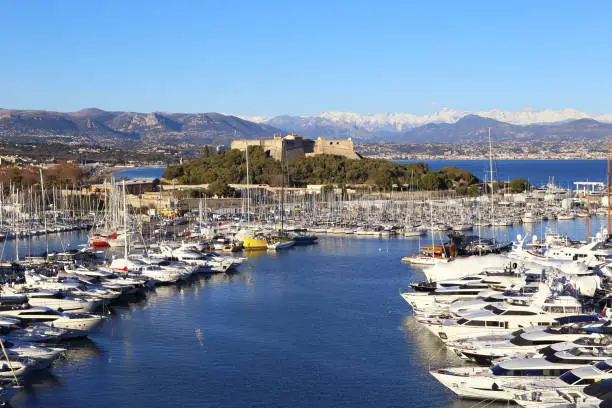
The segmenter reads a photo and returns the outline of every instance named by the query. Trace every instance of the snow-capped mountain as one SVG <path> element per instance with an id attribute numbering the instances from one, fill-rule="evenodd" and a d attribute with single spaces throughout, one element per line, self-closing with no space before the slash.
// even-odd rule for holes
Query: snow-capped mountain
<path id="1" fill-rule="evenodd" d="M 287 116 L 265 117 L 260 116 L 242 117 L 246 120 L 266 124 L 290 131 L 303 132 L 310 132 L 315 130 L 324 135 L 331 133 L 336 135 L 362 131 L 370 133 L 393 133 L 404 132 L 413 128 L 429 124 L 442 123 L 452 124 L 469 115 L 474 115 L 495 120 L 509 124 L 522 126 L 538 124 L 550 124 L 566 122 L 579 119 L 591 119 L 606 123 L 612 123 L 612 114 L 591 114 L 568 108 L 559 110 L 535 110 L 529 108 L 519 111 L 508 111 L 494 110 L 475 112 L 463 110 L 443 109 L 429 115 L 416 115 L 408 113 L 392 113 L 360 114 L 348 112 L 325 112 L 308 116 Z M 327 128 L 324 132 L 322 128 Z"/>

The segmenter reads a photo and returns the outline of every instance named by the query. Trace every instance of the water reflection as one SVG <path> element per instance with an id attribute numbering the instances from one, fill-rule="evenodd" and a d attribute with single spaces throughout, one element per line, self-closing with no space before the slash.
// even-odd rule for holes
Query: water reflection
<path id="1" fill-rule="evenodd" d="M 61 374 L 65 370 L 84 365 L 93 359 L 98 358 L 104 355 L 104 351 L 93 341 L 89 339 L 81 339 L 57 344 L 57 347 L 68 348 L 64 355 L 58 358 L 53 364 L 53 370 L 38 370 L 30 372 L 23 383 L 24 387 L 11 401 L 13 405 L 17 406 L 27 402 L 35 402 L 42 398 L 44 390 L 64 387 L 64 380 Z"/>
<path id="2" fill-rule="evenodd" d="M 88 338 L 84 339 L 74 340 L 68 343 L 61 344 L 61 347 L 68 348 L 62 360 L 55 364 L 80 365 L 94 358 L 104 356 L 104 350 L 97 345 L 99 344 Z"/>
<path id="3" fill-rule="evenodd" d="M 466 365 L 470 364 L 459 357 L 442 343 L 440 339 L 415 320 L 414 316 L 405 316 L 402 320 L 402 329 L 405 334 L 405 341 L 413 348 L 411 356 L 416 358 L 422 370 L 434 370 L 446 367 Z M 448 396 L 448 404 L 443 405 L 448 408 L 470 408 L 482 405 L 477 401 L 463 400 L 459 399 L 449 391 L 445 389 L 444 391 Z M 491 403 L 491 401 L 487 401 L 486 406 L 492 408 L 497 408 L 506 407 L 508 404 L 500 403 Z M 437 381 L 433 378 L 428 378 L 429 381 Z"/>
<path id="4" fill-rule="evenodd" d="M 75 248 L 87 242 L 88 230 L 73 231 L 51 234 L 44 236 L 37 236 L 25 238 L 21 238 L 18 240 L 4 240 L 0 242 L 0 260 L 5 261 L 14 260 L 18 254 L 20 258 L 27 256 L 40 256 L 44 253 L 48 247 L 50 252 L 58 251 L 62 251 Z"/>
<path id="5" fill-rule="evenodd" d="M 415 320 L 414 316 L 405 316 L 402 321 L 402 328 L 405 333 L 406 342 L 410 343 L 412 347 L 415 347 L 417 352 L 415 353 L 419 360 L 419 364 L 426 369 L 437 369 L 445 367 L 461 365 L 465 364 L 464 360 L 458 357 L 455 353 L 450 350 L 441 342 L 439 338 L 422 325 Z"/>
<path id="6" fill-rule="evenodd" d="M 265 249 L 249 249 L 243 251 L 244 255 L 250 260 L 252 260 L 263 256 L 267 254 L 269 250 Z"/>

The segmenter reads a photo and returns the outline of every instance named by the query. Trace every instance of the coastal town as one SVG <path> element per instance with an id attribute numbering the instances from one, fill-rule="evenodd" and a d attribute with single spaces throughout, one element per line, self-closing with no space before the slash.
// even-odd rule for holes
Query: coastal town
<path id="1" fill-rule="evenodd" d="M 352 1 L 126 1 L 31 0 L 2 2 L 3 62 L 0 66 L 0 408 L 499 408 L 612 408 L 612 114 L 609 41 L 612 36 L 612 2 Z"/>

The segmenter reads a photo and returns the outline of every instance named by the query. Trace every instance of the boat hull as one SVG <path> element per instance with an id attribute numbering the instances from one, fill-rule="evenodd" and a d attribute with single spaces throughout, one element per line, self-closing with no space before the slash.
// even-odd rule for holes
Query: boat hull
<path id="1" fill-rule="evenodd" d="M 268 244 L 267 248 L 273 250 L 279 250 L 286 249 L 291 247 L 296 243 L 293 241 L 284 241 L 282 242 L 277 242 L 270 244 Z"/>
<path id="2" fill-rule="evenodd" d="M 246 249 L 250 250 L 257 249 L 266 249 L 268 246 L 267 242 L 263 239 L 256 238 L 250 237 L 244 237 L 243 240 L 243 248 Z"/>

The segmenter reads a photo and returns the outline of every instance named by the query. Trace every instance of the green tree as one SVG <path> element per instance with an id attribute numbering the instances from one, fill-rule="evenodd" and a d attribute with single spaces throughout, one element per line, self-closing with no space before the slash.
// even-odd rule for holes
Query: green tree
<path id="1" fill-rule="evenodd" d="M 475 197 L 479 196 L 480 193 L 480 189 L 478 185 L 472 185 L 470 186 L 469 187 L 467 193 L 469 197 Z"/>
<path id="2" fill-rule="evenodd" d="M 228 185 L 228 184 L 221 181 L 214 181 L 208 185 L 207 194 L 210 196 L 216 196 L 220 198 L 231 198 L 239 196 L 239 192 Z"/>
<path id="3" fill-rule="evenodd" d="M 423 175 L 421 179 L 421 183 L 422 187 L 426 190 L 437 190 L 441 189 L 443 184 L 441 179 L 436 172 L 430 172 L 424 175 Z"/>
<path id="4" fill-rule="evenodd" d="M 372 159 L 366 158 L 359 160 L 325 154 L 298 158 L 282 167 L 280 162 L 271 157 L 259 146 L 249 146 L 249 176 L 251 184 L 267 184 L 277 186 L 282 184 L 281 174 L 285 174 L 285 185 L 299 187 L 309 184 L 322 184 L 331 183 L 341 185 L 367 184 L 375 185 L 382 190 L 390 190 L 393 184 L 406 184 L 419 185 L 427 189 L 446 189 L 458 184 L 470 185 L 478 181 L 470 172 L 454 167 L 447 167 L 440 172 L 430 171 L 427 165 L 423 163 L 400 164 L 380 159 Z M 217 182 L 228 184 L 246 183 L 246 152 L 235 149 L 201 157 L 178 166 L 168 167 L 164 175 L 166 179 L 173 179 L 185 184 L 206 184 Z M 204 152 L 210 152 L 205 147 Z"/>
<path id="5" fill-rule="evenodd" d="M 510 182 L 510 191 L 514 193 L 518 193 L 526 191 L 529 187 L 529 184 L 527 180 L 523 178 L 517 178 L 519 179 L 515 179 Z"/>
<path id="6" fill-rule="evenodd" d="M 210 145 L 205 145 L 202 152 L 202 157 L 207 158 L 211 157 L 215 153 Z"/>

